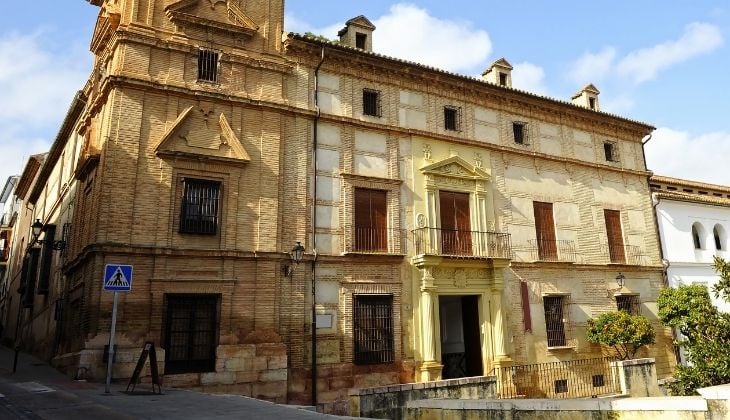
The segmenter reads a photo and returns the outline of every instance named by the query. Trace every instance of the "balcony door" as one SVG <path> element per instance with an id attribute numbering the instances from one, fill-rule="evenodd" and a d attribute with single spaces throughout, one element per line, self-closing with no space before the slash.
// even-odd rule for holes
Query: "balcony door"
<path id="1" fill-rule="evenodd" d="M 617 263 L 622 264 L 626 262 L 620 216 L 620 212 L 615 210 L 604 210 L 608 243 L 609 254 L 611 263 Z"/>
<path id="2" fill-rule="evenodd" d="M 445 191 L 439 191 L 441 231 L 442 254 L 449 255 L 472 255 L 472 242 L 471 238 L 469 194 Z"/>
<path id="3" fill-rule="evenodd" d="M 558 259 L 553 215 L 553 207 L 551 203 L 534 202 L 534 212 L 537 244 L 539 260 L 544 261 L 555 261 Z"/>
<path id="4" fill-rule="evenodd" d="M 354 250 L 364 252 L 386 252 L 388 249 L 387 230 L 387 192 L 382 190 L 355 188 L 354 230 Z"/>

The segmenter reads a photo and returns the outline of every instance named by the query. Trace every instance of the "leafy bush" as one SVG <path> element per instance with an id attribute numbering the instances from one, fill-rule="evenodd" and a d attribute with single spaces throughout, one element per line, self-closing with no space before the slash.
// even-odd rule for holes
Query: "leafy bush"
<path id="1" fill-rule="evenodd" d="M 593 343 L 597 343 L 608 346 L 613 348 L 618 358 L 624 360 L 633 358 L 639 349 L 644 346 L 655 342 L 655 332 L 647 318 L 640 315 L 631 315 L 625 311 L 616 311 L 602 314 L 596 318 L 588 320 L 587 340 Z"/>

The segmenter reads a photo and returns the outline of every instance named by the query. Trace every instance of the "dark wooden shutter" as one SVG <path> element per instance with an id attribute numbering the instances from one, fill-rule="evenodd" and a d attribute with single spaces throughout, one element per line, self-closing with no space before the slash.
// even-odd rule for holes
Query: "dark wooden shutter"
<path id="1" fill-rule="evenodd" d="M 523 315 L 523 319 L 524 329 L 527 333 L 532 331 L 530 306 L 528 285 L 527 282 L 521 281 L 520 284 L 521 298 L 521 302 Z"/>
<path id="2" fill-rule="evenodd" d="M 32 248 L 29 252 L 29 261 L 26 282 L 25 292 L 23 295 L 23 308 L 32 308 L 34 302 L 36 282 L 38 277 L 38 267 L 40 252 L 40 248 Z"/>
<path id="3" fill-rule="evenodd" d="M 604 210 L 605 221 L 608 241 L 609 254 L 611 263 L 617 263 L 621 264 L 626 263 L 621 224 L 620 212 L 613 210 Z"/>
<path id="4" fill-rule="evenodd" d="M 38 276 L 38 283 L 37 294 L 42 295 L 47 295 L 49 292 L 49 288 L 51 272 L 51 268 L 53 253 L 53 244 L 55 237 L 56 225 L 45 225 L 45 231 L 44 240 L 41 253 L 40 261 L 40 270 Z"/>
<path id="5" fill-rule="evenodd" d="M 355 189 L 355 238 L 354 249 L 358 251 L 387 251 L 387 192 L 381 190 L 361 189 Z"/>
<path id="6" fill-rule="evenodd" d="M 469 198 L 469 194 L 445 191 L 439 191 L 442 244 L 442 253 L 449 255 L 471 255 L 472 253 Z"/>
<path id="7" fill-rule="evenodd" d="M 536 233 L 538 252 L 540 260 L 557 260 L 557 248 L 555 238 L 555 232 L 553 216 L 553 207 L 552 203 L 534 202 L 534 213 L 536 229 Z"/>

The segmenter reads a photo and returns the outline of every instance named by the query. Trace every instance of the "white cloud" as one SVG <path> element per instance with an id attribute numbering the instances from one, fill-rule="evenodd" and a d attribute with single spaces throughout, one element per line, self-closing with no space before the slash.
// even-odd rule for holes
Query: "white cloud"
<path id="1" fill-rule="evenodd" d="M 587 52 L 572 64 L 569 74 L 570 78 L 580 84 L 591 83 L 595 83 L 600 81 L 611 71 L 616 54 L 616 49 L 613 47 L 606 47 L 598 53 L 593 53 Z"/>
<path id="2" fill-rule="evenodd" d="M 428 10 L 406 3 L 399 3 L 392 6 L 387 14 L 372 20 L 376 28 L 373 37 L 373 48 L 375 52 L 455 72 L 477 74 L 486 68 L 485 62 L 492 50 L 492 43 L 486 31 L 473 28 L 472 22 L 440 19 L 431 15 Z M 286 30 L 300 33 L 311 32 L 332 39 L 337 39 L 337 32 L 344 27 L 344 23 L 337 23 L 323 27 L 315 27 L 289 13 L 285 19 Z"/>
<path id="3" fill-rule="evenodd" d="M 462 72 L 477 72 L 485 69 L 477 67 L 484 64 L 492 49 L 491 41 L 486 31 L 475 29 L 470 22 L 445 20 L 431 16 L 428 11 L 411 4 L 401 3 L 392 6 L 389 13 L 373 21 L 377 28 L 373 37 L 374 49 L 384 54 L 406 59 L 446 70 Z"/>
<path id="4" fill-rule="evenodd" d="M 646 146 L 647 166 L 656 174 L 730 186 L 730 174 L 727 170 L 727 160 L 730 155 L 730 132 L 715 132 L 694 136 L 687 132 L 674 130 L 664 127 L 656 129 L 651 140 Z"/>
<path id="5" fill-rule="evenodd" d="M 20 172 L 29 155 L 47 150 L 76 91 L 81 88 L 89 72 L 91 60 L 89 53 L 83 53 L 73 45 L 64 46 L 65 50 L 54 53 L 43 47 L 44 34 L 38 32 L 24 35 L 14 34 L 0 35 L 0 183 L 4 182 L 6 177 Z"/>
<path id="6" fill-rule="evenodd" d="M 622 76 L 630 78 L 637 84 L 654 79 L 660 71 L 673 65 L 715 50 L 722 45 L 724 41 L 720 29 L 713 25 L 705 23 L 691 23 L 685 27 L 684 33 L 677 41 L 670 41 L 648 48 L 638 50 L 630 53 L 617 64 L 617 70 Z"/>
<path id="7" fill-rule="evenodd" d="M 544 95 L 548 94 L 545 84 L 545 73 L 542 67 L 536 65 L 528 62 L 523 62 L 513 66 L 512 78 L 513 86 L 518 89 L 527 91 L 538 94 Z"/>

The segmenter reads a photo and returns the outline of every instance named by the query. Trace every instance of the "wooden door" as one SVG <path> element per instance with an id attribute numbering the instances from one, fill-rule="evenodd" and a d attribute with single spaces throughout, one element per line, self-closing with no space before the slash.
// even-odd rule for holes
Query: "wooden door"
<path id="1" fill-rule="evenodd" d="M 546 261 L 556 261 L 558 258 L 555 234 L 552 203 L 548 203 L 534 202 L 534 212 L 536 231 L 537 244 L 539 260 Z"/>
<path id="2" fill-rule="evenodd" d="M 620 212 L 615 210 L 604 210 L 608 243 L 610 262 L 622 264 L 626 262 L 625 255 L 620 216 Z"/>
<path id="3" fill-rule="evenodd" d="M 387 251 L 387 192 L 381 190 L 361 189 L 359 188 L 355 190 L 355 223 L 354 242 L 353 247 L 355 251 Z"/>
<path id="4" fill-rule="evenodd" d="M 445 191 L 439 191 L 441 230 L 442 254 L 449 255 L 472 255 L 472 249 L 470 218 L 469 194 Z"/>

